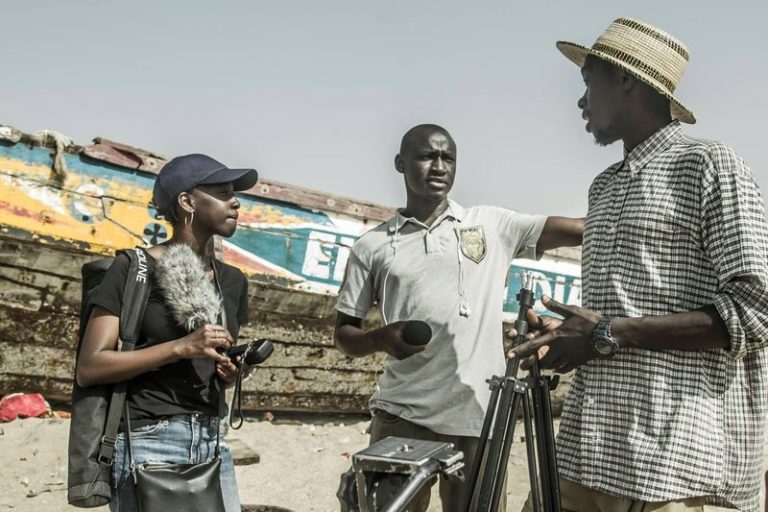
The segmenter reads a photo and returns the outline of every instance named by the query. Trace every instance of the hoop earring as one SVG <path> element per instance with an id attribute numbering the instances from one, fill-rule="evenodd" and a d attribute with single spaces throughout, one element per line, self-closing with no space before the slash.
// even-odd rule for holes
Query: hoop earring
<path id="1" fill-rule="evenodd" d="M 185 224 L 186 226 L 190 226 L 193 224 L 194 218 L 194 211 L 192 211 L 190 216 L 189 217 L 185 217 Z"/>

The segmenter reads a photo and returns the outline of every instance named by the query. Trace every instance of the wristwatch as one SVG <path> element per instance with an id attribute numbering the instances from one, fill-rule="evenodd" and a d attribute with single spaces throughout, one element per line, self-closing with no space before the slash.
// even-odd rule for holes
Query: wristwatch
<path id="1" fill-rule="evenodd" d="M 619 348 L 618 344 L 611 334 L 611 330 L 610 326 L 612 317 L 604 315 L 598 323 L 592 335 L 592 342 L 593 350 L 598 358 L 608 359 L 615 355 Z"/>

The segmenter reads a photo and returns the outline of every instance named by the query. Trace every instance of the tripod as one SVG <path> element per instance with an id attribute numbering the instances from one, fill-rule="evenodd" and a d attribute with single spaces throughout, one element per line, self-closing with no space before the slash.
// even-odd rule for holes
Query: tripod
<path id="1" fill-rule="evenodd" d="M 537 360 L 533 364 L 527 378 L 518 378 L 519 358 L 508 359 L 504 377 L 494 376 L 489 380 L 491 396 L 481 432 L 478 448 L 469 477 L 469 483 L 472 487 L 465 504 L 466 512 L 497 512 L 506 478 L 507 463 L 519 409 L 522 403 L 529 476 L 533 508 L 534 512 L 561 512 L 561 504 L 549 391 L 557 385 L 557 378 L 543 377 L 540 373 Z M 517 333 L 513 346 L 523 343 L 528 332 L 526 314 L 534 305 L 533 278 L 532 274 L 524 274 L 524 284 L 517 296 L 519 311 L 515 326 Z M 476 493 L 481 466 L 484 470 L 476 507 L 470 510 L 472 498 Z M 493 435 L 488 451 L 489 432 L 493 425 Z M 487 450 L 487 459 L 482 462 Z"/>

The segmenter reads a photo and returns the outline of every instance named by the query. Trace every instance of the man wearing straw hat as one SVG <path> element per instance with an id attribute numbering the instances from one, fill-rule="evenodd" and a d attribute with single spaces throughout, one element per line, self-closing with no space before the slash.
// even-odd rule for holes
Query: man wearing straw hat
<path id="1" fill-rule="evenodd" d="M 683 133 L 681 123 L 695 123 L 694 114 L 672 95 L 689 60 L 686 46 L 665 32 L 637 20 L 616 19 L 590 49 L 570 42 L 557 42 L 559 50 L 580 67 L 587 90 L 578 102 L 587 129 L 601 146 L 622 140 L 625 159 L 599 174 L 590 186 L 583 251 L 583 309 L 544 298 L 544 304 L 565 319 L 530 318 L 540 330 L 538 336 L 512 351 L 516 357 L 532 357 L 540 350 L 540 366 L 563 372 L 577 369 L 565 404 L 559 431 L 558 453 L 563 509 L 576 511 L 705 510 L 736 508 L 748 511 L 760 510 L 759 493 L 768 378 L 768 229 L 763 202 L 749 168 L 732 149 L 720 143 L 691 138 Z"/>

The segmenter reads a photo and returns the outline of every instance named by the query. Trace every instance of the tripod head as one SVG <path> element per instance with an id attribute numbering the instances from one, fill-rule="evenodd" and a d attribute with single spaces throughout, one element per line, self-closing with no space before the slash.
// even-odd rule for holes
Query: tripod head
<path id="1" fill-rule="evenodd" d="M 341 485 L 337 494 L 343 512 L 401 512 L 406 510 L 410 501 L 427 482 L 441 474 L 449 477 L 463 479 L 462 469 L 464 465 L 462 452 L 454 449 L 453 444 L 395 437 L 387 437 L 352 456 L 352 469 L 342 476 Z"/>

